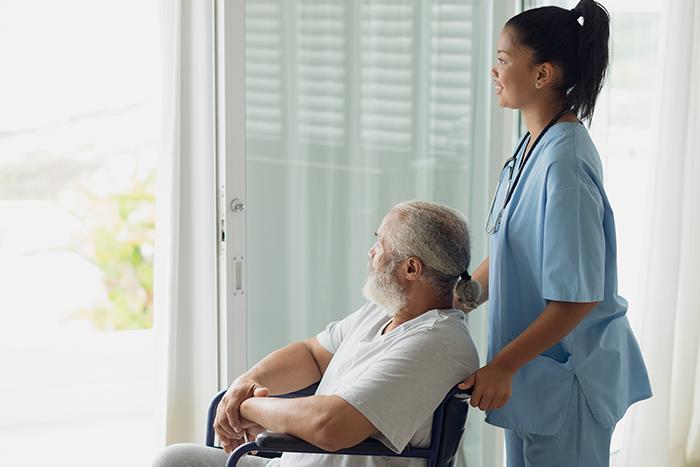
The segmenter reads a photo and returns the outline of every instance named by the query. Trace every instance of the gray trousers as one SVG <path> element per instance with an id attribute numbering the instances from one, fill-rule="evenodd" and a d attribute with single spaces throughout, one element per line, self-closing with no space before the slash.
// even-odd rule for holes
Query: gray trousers
<path id="1" fill-rule="evenodd" d="M 151 467 L 224 467 L 229 456 L 221 449 L 214 448 L 195 444 L 174 444 L 167 447 L 157 455 Z M 248 455 L 244 455 L 237 464 L 237 467 L 265 467 L 271 460 L 275 464 L 280 461 L 277 459 L 270 459 Z"/>

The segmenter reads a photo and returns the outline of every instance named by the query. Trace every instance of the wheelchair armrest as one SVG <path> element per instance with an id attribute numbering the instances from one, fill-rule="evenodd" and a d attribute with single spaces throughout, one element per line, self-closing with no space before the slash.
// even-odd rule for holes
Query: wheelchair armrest
<path id="1" fill-rule="evenodd" d="M 317 387 L 318 389 L 319 381 L 305 388 L 289 393 L 271 396 L 271 397 L 286 398 L 292 398 L 312 396 L 315 394 Z"/>
<path id="2" fill-rule="evenodd" d="M 329 453 L 329 452 L 296 437 L 286 434 L 266 431 L 257 436 L 255 442 L 260 449 L 283 452 L 312 453 Z M 361 455 L 376 456 L 395 456 L 396 454 L 379 441 L 373 438 L 368 439 L 354 446 L 333 452 L 333 454 Z"/>

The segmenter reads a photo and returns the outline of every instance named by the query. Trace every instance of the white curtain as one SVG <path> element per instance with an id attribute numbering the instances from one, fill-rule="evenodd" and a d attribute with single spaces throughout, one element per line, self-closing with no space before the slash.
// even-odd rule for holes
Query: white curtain
<path id="1" fill-rule="evenodd" d="M 161 446 L 178 442 L 203 442 L 205 413 L 209 401 L 217 389 L 216 272 L 216 251 L 215 166 L 213 129 L 213 85 L 212 2 L 178 1 L 162 1 L 164 64 L 164 127 L 162 148 L 158 168 L 154 285 L 154 328 L 157 334 L 159 409 L 158 441 Z"/>
<path id="2" fill-rule="evenodd" d="M 654 395 L 652 399 L 632 408 L 622 438 L 623 465 L 639 467 L 681 467 L 700 466 L 700 368 L 699 348 L 700 336 L 700 283 L 696 273 L 700 260 L 700 119 L 700 5 L 695 0 L 669 0 L 664 5 L 660 70 L 657 78 L 661 87 L 658 121 L 658 148 L 649 186 L 651 193 L 646 233 L 648 237 L 646 255 L 645 299 L 642 303 L 640 340 L 650 374 Z"/>

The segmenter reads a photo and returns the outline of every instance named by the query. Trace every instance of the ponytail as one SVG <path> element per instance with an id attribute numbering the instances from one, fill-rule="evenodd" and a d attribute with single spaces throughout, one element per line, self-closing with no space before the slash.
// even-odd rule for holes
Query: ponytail
<path id="1" fill-rule="evenodd" d="M 593 115 L 597 98 L 602 88 L 607 73 L 609 58 L 608 46 L 610 17 L 606 9 L 599 3 L 593 0 L 581 0 L 574 9 L 568 10 L 553 6 L 542 7 L 524 11 L 510 19 L 505 25 L 513 31 L 514 39 L 531 50 L 536 63 L 550 62 L 559 66 L 564 74 L 558 89 L 564 98 L 566 106 L 582 120 L 590 122 Z M 578 23 L 579 18 L 583 18 L 582 24 Z"/>
<path id="2" fill-rule="evenodd" d="M 580 30 L 578 42 L 578 75 L 575 83 L 568 93 L 566 102 L 581 119 L 590 121 L 593 115 L 597 98 L 603 86 L 607 73 L 609 58 L 608 44 L 610 33 L 609 27 L 610 19 L 608 12 L 601 4 L 592 0 L 581 0 L 572 11 L 572 16 L 583 18 L 583 24 Z"/>

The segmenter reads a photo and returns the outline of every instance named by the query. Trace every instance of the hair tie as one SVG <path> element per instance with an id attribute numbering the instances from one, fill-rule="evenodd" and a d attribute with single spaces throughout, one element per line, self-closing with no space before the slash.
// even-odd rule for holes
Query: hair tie
<path id="1" fill-rule="evenodd" d="M 579 10 L 575 7 L 575 8 L 570 9 L 568 13 L 573 19 L 578 21 L 578 19 L 582 16 Z"/>
<path id="2" fill-rule="evenodd" d="M 467 282 L 471 280 L 471 276 L 469 275 L 468 271 L 465 270 L 460 276 L 462 279 L 463 280 Z"/>

